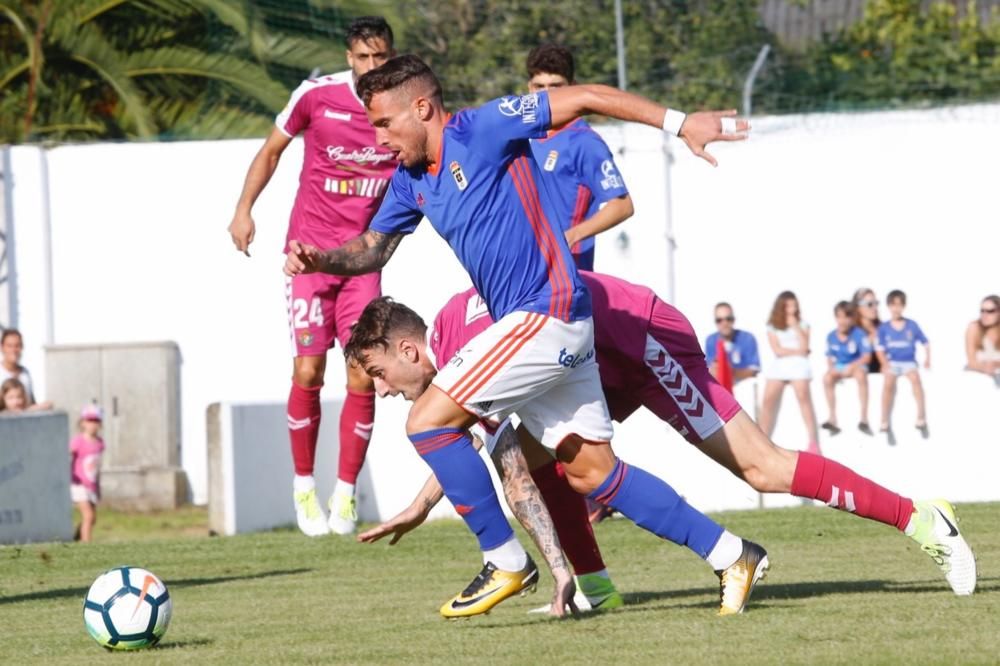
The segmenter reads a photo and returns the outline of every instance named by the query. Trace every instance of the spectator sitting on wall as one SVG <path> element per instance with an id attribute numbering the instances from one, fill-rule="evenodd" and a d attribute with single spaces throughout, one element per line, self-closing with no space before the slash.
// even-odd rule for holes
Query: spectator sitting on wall
<path id="1" fill-rule="evenodd" d="M 851 302 L 841 301 L 834 308 L 836 328 L 827 335 L 826 350 L 828 369 L 824 377 L 824 388 L 829 410 L 829 418 L 820 426 L 834 435 L 839 434 L 841 430 L 837 423 L 835 386 L 843 379 L 852 378 L 857 379 L 860 399 L 860 419 L 857 428 L 866 435 L 874 435 L 868 423 L 868 366 L 873 350 L 868 337 L 864 331 L 856 325 L 856 308 Z"/>
<path id="2" fill-rule="evenodd" d="M 19 330 L 11 328 L 3 331 L 0 341 L 0 382 L 14 377 L 19 380 L 26 395 L 26 402 L 25 407 L 30 407 L 36 405 L 30 373 L 20 362 L 23 351 L 23 339 Z M 52 406 L 51 402 L 44 402 L 39 404 L 38 409 L 50 409 Z"/>
<path id="3" fill-rule="evenodd" d="M 920 343 L 924 345 L 925 355 L 924 367 L 930 370 L 930 349 L 928 340 L 916 322 L 903 316 L 906 303 L 906 294 L 898 289 L 888 293 L 887 302 L 891 315 L 891 320 L 879 325 L 876 352 L 880 357 L 884 378 L 881 431 L 886 433 L 890 444 L 895 443 L 891 427 L 891 413 L 895 397 L 898 376 L 905 376 L 910 380 L 916 404 L 917 414 L 915 426 L 926 440 L 929 435 L 926 420 L 925 399 L 916 356 L 916 345 Z"/>
<path id="4" fill-rule="evenodd" d="M 38 404 L 32 405 L 28 403 L 28 394 L 26 389 L 22 382 L 16 378 L 7 378 L 0 386 L 0 415 L 6 416 L 31 411 L 37 411 L 48 409 L 48 405 Z"/>
<path id="5" fill-rule="evenodd" d="M 734 328 L 735 317 L 731 305 L 725 302 L 720 302 L 715 307 L 715 320 L 717 332 L 710 334 L 706 340 L 705 347 L 706 358 L 711 374 L 717 377 L 718 365 L 717 357 L 719 340 L 721 339 L 731 367 L 734 382 L 756 376 L 760 369 L 759 355 L 757 341 L 751 333 Z"/>
<path id="6" fill-rule="evenodd" d="M 862 287 L 855 291 L 852 302 L 856 309 L 856 323 L 866 334 L 873 349 L 877 343 L 877 332 L 881 322 L 878 315 L 879 302 L 871 288 Z M 879 373 L 881 369 L 881 361 L 877 354 L 872 354 L 868 366 L 869 373 Z"/>
<path id="7" fill-rule="evenodd" d="M 819 456 L 818 431 L 810 389 L 811 369 L 808 357 L 810 353 L 810 326 L 802 320 L 797 296 L 792 291 L 783 291 L 775 300 L 767 327 L 769 343 L 775 357 L 764 370 L 766 380 L 759 427 L 770 437 L 773 433 L 784 388 L 791 383 L 798 402 L 809 440 L 806 451 Z"/>
<path id="8" fill-rule="evenodd" d="M 980 315 L 978 319 L 970 322 L 966 332 L 967 370 L 983 373 L 992 376 L 1000 388 L 1000 296 L 990 295 L 983 299 L 980 309 Z"/>

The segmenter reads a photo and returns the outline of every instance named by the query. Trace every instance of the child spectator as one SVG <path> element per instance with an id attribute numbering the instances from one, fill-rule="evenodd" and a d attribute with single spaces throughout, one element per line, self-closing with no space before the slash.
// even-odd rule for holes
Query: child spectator
<path id="1" fill-rule="evenodd" d="M 856 323 L 866 334 L 873 349 L 877 346 L 877 332 L 881 322 L 878 315 L 878 309 L 879 303 L 873 290 L 869 288 L 862 287 L 855 291 L 852 301 L 856 308 Z M 869 373 L 879 373 L 881 369 L 881 362 L 877 354 L 872 354 L 868 366 Z"/>
<path id="2" fill-rule="evenodd" d="M 915 321 L 902 317 L 907 302 L 905 293 L 899 290 L 893 290 L 888 294 L 887 301 L 891 317 L 890 321 L 882 323 L 879 327 L 876 351 L 880 358 L 884 379 L 884 386 L 882 400 L 882 418 L 881 431 L 887 434 L 890 444 L 895 444 L 891 429 L 891 412 L 895 396 L 898 376 L 906 376 L 910 381 L 912 386 L 917 408 L 917 416 L 915 425 L 925 439 L 929 436 L 926 420 L 925 400 L 916 359 L 916 344 L 924 344 L 925 354 L 924 368 L 930 369 L 930 353 L 929 342 L 919 326 Z"/>
<path id="3" fill-rule="evenodd" d="M 96 522 L 96 506 L 100 495 L 99 476 L 102 454 L 105 448 L 104 442 L 100 436 L 102 421 L 102 409 L 96 405 L 90 404 L 82 409 L 78 425 L 79 433 L 72 438 L 69 445 L 71 454 L 71 498 L 81 514 L 81 523 L 76 532 L 75 538 L 83 542 L 91 541 L 93 527 Z"/>
<path id="4" fill-rule="evenodd" d="M 21 333 L 16 329 L 5 329 L 0 337 L 0 382 L 12 378 L 18 379 L 23 386 L 27 399 L 25 409 L 36 404 L 30 373 L 20 362 L 23 351 L 23 339 Z M 49 410 L 53 405 L 49 402 L 44 402 L 40 408 Z"/>
<path id="5" fill-rule="evenodd" d="M 980 309 L 980 315 L 978 319 L 970 322 L 966 332 L 967 370 L 978 372 L 992 376 L 1000 388 L 1000 296 L 990 295 L 983 299 Z"/>
<path id="6" fill-rule="evenodd" d="M 829 412 L 829 419 L 820 426 L 835 436 L 841 432 L 836 415 L 836 404 L 835 387 L 842 379 L 853 378 L 857 380 L 860 400 L 860 420 L 857 428 L 866 435 L 874 435 L 868 423 L 868 383 L 867 379 L 868 367 L 872 353 L 872 346 L 864 330 L 855 324 L 857 311 L 853 303 L 842 301 L 835 305 L 836 328 L 827 335 L 826 346 L 828 369 L 824 377 L 824 386 Z"/>
<path id="7" fill-rule="evenodd" d="M 44 410 L 49 408 L 49 404 L 29 404 L 29 396 L 25 386 L 19 379 L 12 377 L 4 381 L 0 386 L 0 414 L 5 416 L 32 411 Z"/>
<path id="8" fill-rule="evenodd" d="M 751 333 L 734 328 L 735 319 L 732 307 L 727 302 L 720 302 L 715 307 L 715 320 L 717 332 L 710 334 L 705 343 L 706 360 L 711 374 L 717 377 L 718 365 L 718 349 L 720 338 L 730 365 L 735 382 L 756 376 L 760 369 L 760 365 L 757 341 Z"/>
<path id="9" fill-rule="evenodd" d="M 806 451 L 819 454 L 817 422 L 810 392 L 811 370 L 808 359 L 810 326 L 802 320 L 797 298 L 792 291 L 784 291 L 779 294 L 772 309 L 767 329 L 769 343 L 776 357 L 764 370 L 766 381 L 760 420 L 760 426 L 770 437 L 774 430 L 783 390 L 789 383 L 793 387 L 808 434 L 809 440 Z"/>

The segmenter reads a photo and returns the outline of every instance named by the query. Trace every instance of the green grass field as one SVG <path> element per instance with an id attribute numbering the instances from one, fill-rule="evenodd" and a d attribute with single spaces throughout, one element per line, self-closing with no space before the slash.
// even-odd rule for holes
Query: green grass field
<path id="1" fill-rule="evenodd" d="M 101 512 L 93 544 L 50 544 L 0 548 L 0 663 L 252 663 L 688 663 L 854 663 L 996 663 L 1000 658 L 1000 503 L 959 506 L 963 531 L 978 554 L 980 578 L 976 595 L 956 598 L 932 562 L 911 541 L 889 528 L 817 507 L 722 514 L 715 517 L 732 530 L 767 546 L 772 564 L 770 575 L 757 589 L 746 615 L 716 618 L 717 580 L 705 564 L 689 553 L 663 543 L 624 520 L 607 521 L 596 528 L 610 570 L 628 605 L 622 610 L 561 621 L 525 613 L 549 600 L 546 576 L 537 594 L 505 601 L 488 616 L 450 622 L 440 619 L 436 607 L 472 579 L 479 567 L 474 540 L 459 522 L 444 521 L 426 525 L 394 546 L 362 545 L 337 537 L 309 540 L 290 530 L 230 538 L 206 537 L 204 511 L 193 508 L 152 517 Z M 160 646 L 140 653 L 108 653 L 91 641 L 82 624 L 82 599 L 92 579 L 103 570 L 124 563 L 150 568 L 167 582 L 175 608 L 170 628 Z"/>

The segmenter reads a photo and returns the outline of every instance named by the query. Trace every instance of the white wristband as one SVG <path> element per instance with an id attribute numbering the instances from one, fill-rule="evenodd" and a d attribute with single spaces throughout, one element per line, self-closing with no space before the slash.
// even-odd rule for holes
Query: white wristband
<path id="1" fill-rule="evenodd" d="M 672 109 L 668 109 L 665 114 L 662 126 L 663 131 L 673 136 L 679 136 L 682 125 L 686 118 L 686 114 L 682 112 Z"/>

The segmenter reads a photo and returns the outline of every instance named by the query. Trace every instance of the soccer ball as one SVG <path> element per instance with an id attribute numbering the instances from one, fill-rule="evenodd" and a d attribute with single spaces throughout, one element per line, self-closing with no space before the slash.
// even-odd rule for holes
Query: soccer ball
<path id="1" fill-rule="evenodd" d="M 156 644 L 166 631 L 171 616 L 172 604 L 166 586 L 159 578 L 147 570 L 135 567 L 126 566 L 112 569 L 100 575 L 90 587 L 85 600 L 83 612 L 85 625 L 90 635 L 102 646 L 110 649 L 125 650 L 139 649 Z"/>

